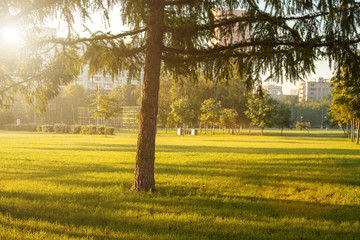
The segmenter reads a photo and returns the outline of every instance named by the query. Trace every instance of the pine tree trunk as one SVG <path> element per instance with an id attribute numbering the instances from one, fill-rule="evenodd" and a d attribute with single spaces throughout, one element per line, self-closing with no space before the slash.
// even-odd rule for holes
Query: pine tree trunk
<path id="1" fill-rule="evenodd" d="M 142 103 L 140 113 L 140 127 L 138 137 L 137 154 L 132 189 L 134 191 L 155 191 L 154 167 L 155 157 L 155 143 L 158 103 L 159 83 L 161 62 L 162 50 L 163 33 L 162 31 L 163 27 L 164 9 L 163 2 L 154 1 L 150 1 L 149 6 L 149 14 L 148 33 L 146 54 L 145 63 L 144 80 L 142 92 Z"/>

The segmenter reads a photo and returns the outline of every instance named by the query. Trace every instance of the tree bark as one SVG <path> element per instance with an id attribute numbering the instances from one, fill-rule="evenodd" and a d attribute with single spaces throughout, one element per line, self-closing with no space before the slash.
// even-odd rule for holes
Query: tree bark
<path id="1" fill-rule="evenodd" d="M 261 127 L 261 136 L 263 136 L 263 129 L 265 128 Z"/>
<path id="2" fill-rule="evenodd" d="M 149 1 L 149 14 L 148 33 L 146 54 L 145 63 L 144 80 L 142 92 L 142 103 L 140 113 L 140 127 L 138 136 L 138 140 L 136 160 L 132 190 L 135 191 L 155 191 L 154 167 L 155 157 L 155 147 L 156 127 L 158 107 L 159 80 L 160 75 L 163 35 L 164 5 L 164 1 L 154 1 Z"/>

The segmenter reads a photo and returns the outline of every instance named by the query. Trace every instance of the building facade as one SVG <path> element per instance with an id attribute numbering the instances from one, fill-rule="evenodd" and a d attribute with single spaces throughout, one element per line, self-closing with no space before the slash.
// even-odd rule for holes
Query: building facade
<path id="1" fill-rule="evenodd" d="M 85 89 L 96 90 L 94 89 L 111 90 L 118 86 L 122 86 L 126 84 L 130 84 L 138 86 L 141 86 L 143 74 L 143 72 L 140 73 L 138 77 L 130 77 L 127 71 L 122 72 L 119 76 L 115 76 L 114 78 L 109 74 L 104 74 L 100 72 L 96 74 L 92 75 L 89 75 L 89 66 L 90 65 L 86 64 L 75 82 L 76 83 L 83 86 Z"/>
<path id="2" fill-rule="evenodd" d="M 264 90 L 268 91 L 267 92 L 270 96 L 271 97 L 275 99 L 280 99 L 283 95 L 282 86 L 278 86 L 271 84 L 269 85 L 264 85 L 262 86 Z"/>
<path id="3" fill-rule="evenodd" d="M 319 77 L 317 81 L 310 81 L 302 82 L 300 83 L 299 92 L 299 102 L 309 102 L 315 100 L 319 101 L 324 98 L 331 98 L 331 91 L 334 89 L 331 87 L 331 83 L 330 80 Z"/>

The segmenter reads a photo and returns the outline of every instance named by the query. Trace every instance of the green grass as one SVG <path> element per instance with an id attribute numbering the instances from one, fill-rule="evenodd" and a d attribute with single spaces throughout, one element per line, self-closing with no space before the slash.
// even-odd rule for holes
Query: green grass
<path id="1" fill-rule="evenodd" d="M 136 145 L 136 134 L 123 132 L 113 137 L 0 132 L 0 239 L 288 239 L 360 239 L 360 147 L 344 139 L 341 132 L 313 131 L 309 133 L 293 131 L 285 132 L 287 136 L 279 136 L 277 132 L 266 131 L 267 136 L 244 135 L 236 136 L 218 134 L 214 136 L 192 136 L 180 137 L 173 134 L 159 134 L 157 138 L 156 169 L 156 193 L 133 193 L 129 190 L 132 182 Z"/>

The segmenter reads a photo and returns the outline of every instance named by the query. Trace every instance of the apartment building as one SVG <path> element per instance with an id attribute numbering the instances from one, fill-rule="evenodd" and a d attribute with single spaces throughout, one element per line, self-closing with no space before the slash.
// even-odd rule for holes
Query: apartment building
<path id="1" fill-rule="evenodd" d="M 143 76 L 143 72 L 140 73 L 139 76 L 135 77 L 130 77 L 127 71 L 122 72 L 119 76 L 115 76 L 114 78 L 109 74 L 105 74 L 101 72 L 98 73 L 93 75 L 89 75 L 89 66 L 90 65 L 86 64 L 75 82 L 81 85 L 86 89 L 96 90 L 95 89 L 111 90 L 117 86 L 121 86 L 126 84 L 130 84 L 134 85 L 141 86 L 141 84 Z"/>
<path id="2" fill-rule="evenodd" d="M 283 96 L 282 86 L 277 86 L 273 84 L 269 84 L 271 85 L 264 85 L 262 86 L 264 90 L 266 90 L 269 95 L 273 98 L 278 99 L 282 96 Z"/>
<path id="3" fill-rule="evenodd" d="M 331 98 L 331 91 L 334 89 L 331 87 L 331 83 L 330 80 L 319 77 L 318 79 L 314 81 L 310 81 L 302 82 L 300 83 L 299 92 L 299 102 L 309 102 L 313 100 L 320 100 L 323 98 Z"/>

